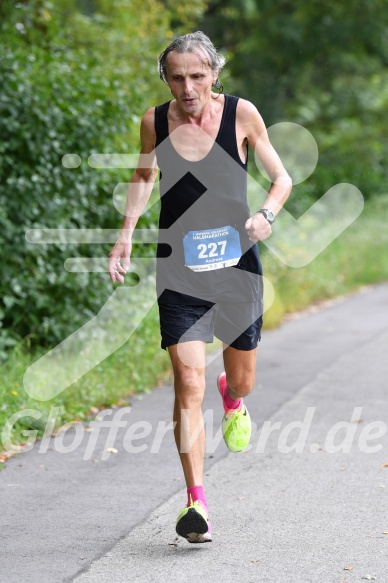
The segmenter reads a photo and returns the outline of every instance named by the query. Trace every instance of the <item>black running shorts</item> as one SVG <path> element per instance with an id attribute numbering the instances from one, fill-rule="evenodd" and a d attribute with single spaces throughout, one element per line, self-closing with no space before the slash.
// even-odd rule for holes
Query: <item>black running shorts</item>
<path id="1" fill-rule="evenodd" d="M 161 347 L 165 349 L 170 346 L 183 342 L 198 340 L 209 343 L 213 342 L 215 336 L 225 344 L 239 350 L 247 351 L 256 348 L 261 337 L 262 317 L 262 303 L 258 301 L 253 303 L 233 302 L 218 303 L 210 307 L 206 305 L 195 305 L 163 304 L 159 306 L 161 337 Z"/>

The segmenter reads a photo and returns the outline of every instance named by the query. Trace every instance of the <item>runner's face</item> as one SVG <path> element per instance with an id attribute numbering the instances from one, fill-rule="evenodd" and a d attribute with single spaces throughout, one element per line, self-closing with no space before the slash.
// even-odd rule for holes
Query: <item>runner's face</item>
<path id="1" fill-rule="evenodd" d="M 209 101 L 212 91 L 211 87 L 216 78 L 209 65 L 203 62 L 199 56 L 195 53 L 178 53 L 172 50 L 167 56 L 166 66 L 167 70 L 166 79 L 173 95 L 182 111 L 188 114 L 195 114 L 201 111 Z"/>

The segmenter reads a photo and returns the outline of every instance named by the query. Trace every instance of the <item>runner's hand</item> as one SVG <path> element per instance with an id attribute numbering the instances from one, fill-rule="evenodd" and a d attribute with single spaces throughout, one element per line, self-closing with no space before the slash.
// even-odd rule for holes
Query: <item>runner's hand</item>
<path id="1" fill-rule="evenodd" d="M 272 231 L 271 225 L 261 213 L 257 213 L 250 218 L 246 221 L 245 225 L 250 241 L 254 242 L 261 241 L 267 239 L 271 235 Z"/>
<path id="2" fill-rule="evenodd" d="M 124 283 L 124 275 L 128 272 L 130 264 L 130 258 L 132 247 L 132 242 L 124 242 L 119 239 L 116 243 L 113 248 L 109 254 L 109 265 L 108 270 L 113 284 L 117 281 L 120 283 Z"/>

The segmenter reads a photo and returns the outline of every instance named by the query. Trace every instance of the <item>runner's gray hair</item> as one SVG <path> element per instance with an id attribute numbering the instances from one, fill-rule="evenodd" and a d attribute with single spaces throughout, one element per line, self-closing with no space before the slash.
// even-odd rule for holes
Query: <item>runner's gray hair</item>
<path id="1" fill-rule="evenodd" d="M 196 53 L 204 62 L 210 66 L 213 72 L 218 70 L 219 74 L 226 62 L 226 58 L 222 55 L 218 53 L 214 45 L 208 36 L 200 30 L 196 32 L 187 34 L 175 39 L 160 55 L 158 59 L 158 70 L 161 80 L 166 84 L 166 63 L 168 54 L 172 51 L 183 53 L 187 52 Z M 213 87 L 222 91 L 222 85 L 218 79 L 213 83 Z"/>

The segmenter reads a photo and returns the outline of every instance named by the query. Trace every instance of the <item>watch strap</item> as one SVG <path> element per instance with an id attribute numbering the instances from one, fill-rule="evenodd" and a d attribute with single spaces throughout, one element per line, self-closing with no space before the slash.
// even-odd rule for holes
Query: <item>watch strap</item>
<path id="1" fill-rule="evenodd" d="M 258 210 L 256 214 L 259 213 L 263 214 L 263 215 L 270 224 L 272 224 L 275 220 L 275 216 L 273 212 L 268 209 L 263 209 L 265 208 Z"/>

